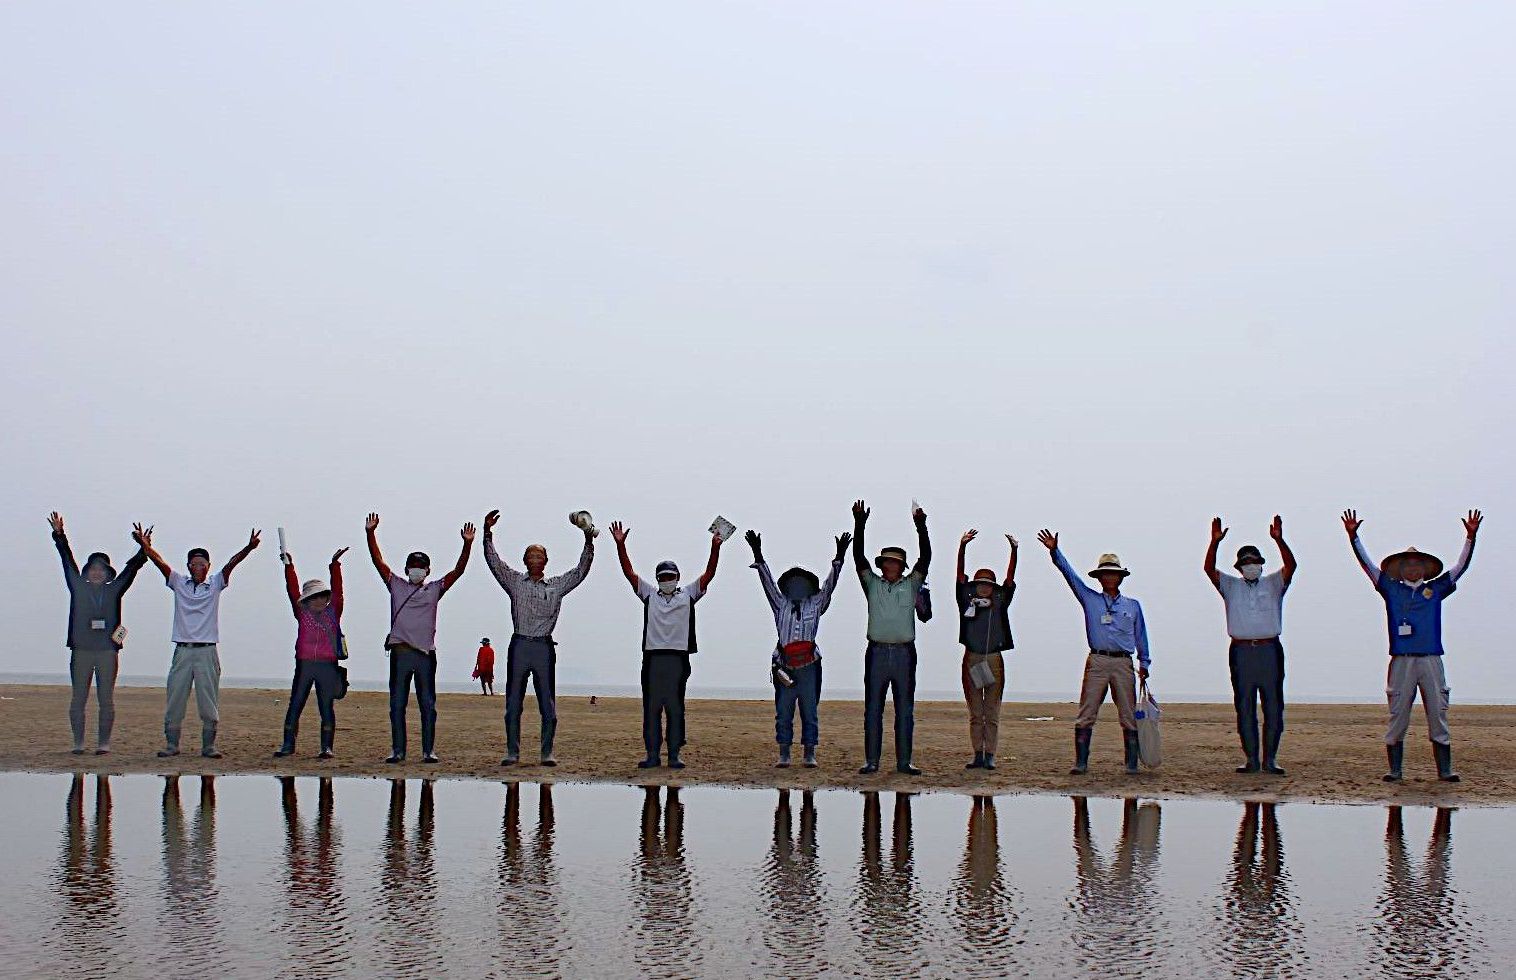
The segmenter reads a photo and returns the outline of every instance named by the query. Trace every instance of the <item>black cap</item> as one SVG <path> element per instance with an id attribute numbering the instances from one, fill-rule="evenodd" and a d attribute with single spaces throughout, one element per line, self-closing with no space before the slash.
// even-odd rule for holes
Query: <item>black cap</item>
<path id="1" fill-rule="evenodd" d="M 203 558 L 209 563 L 210 557 L 208 550 L 201 547 L 197 547 L 192 549 L 188 552 L 186 560 L 189 561 L 197 557 Z"/>
<path id="2" fill-rule="evenodd" d="M 1238 549 L 1237 557 L 1233 567 L 1239 567 L 1244 564 L 1264 564 L 1265 560 L 1262 555 L 1261 551 L 1255 546 L 1251 545 L 1245 545 Z"/>
<path id="3" fill-rule="evenodd" d="M 431 565 L 429 556 L 423 552 L 418 551 L 410 553 L 407 557 L 405 566 L 407 569 L 416 567 L 430 569 Z"/>

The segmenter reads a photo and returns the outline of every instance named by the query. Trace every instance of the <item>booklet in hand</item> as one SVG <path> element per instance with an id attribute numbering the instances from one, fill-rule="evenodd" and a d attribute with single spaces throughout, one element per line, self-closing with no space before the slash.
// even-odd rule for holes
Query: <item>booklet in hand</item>
<path id="1" fill-rule="evenodd" d="M 730 539 L 737 529 L 736 526 L 722 516 L 718 515 L 711 524 L 709 531 L 713 534 L 718 535 L 723 543 Z"/>

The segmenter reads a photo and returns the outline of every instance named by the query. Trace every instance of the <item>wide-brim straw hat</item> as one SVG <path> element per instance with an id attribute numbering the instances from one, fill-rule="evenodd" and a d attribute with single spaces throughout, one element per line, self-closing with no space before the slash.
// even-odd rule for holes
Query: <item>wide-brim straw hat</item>
<path id="1" fill-rule="evenodd" d="M 299 598 L 299 601 L 303 602 L 318 595 L 326 594 L 330 594 L 331 590 L 325 580 L 319 579 L 313 579 L 305 582 L 302 586 Z"/>
<path id="2" fill-rule="evenodd" d="M 1404 551 L 1389 556 L 1382 561 L 1380 568 L 1382 574 L 1389 576 L 1392 580 L 1400 581 L 1399 569 L 1406 560 L 1414 558 L 1420 560 L 1428 568 L 1423 578 L 1430 580 L 1441 574 L 1444 566 L 1442 560 L 1433 555 L 1419 551 L 1412 546 Z"/>
<path id="3" fill-rule="evenodd" d="M 1098 577 L 1102 574 L 1111 573 L 1117 573 L 1124 577 L 1131 575 L 1130 571 L 1123 566 L 1118 556 L 1113 553 L 1104 553 L 1098 557 L 1096 567 L 1086 573 L 1091 577 Z"/>
<path id="4" fill-rule="evenodd" d="M 903 568 L 908 565 L 907 558 L 907 553 L 903 548 L 893 547 L 884 547 L 874 561 L 875 566 L 882 568 L 882 563 L 887 560 L 899 561 Z"/>

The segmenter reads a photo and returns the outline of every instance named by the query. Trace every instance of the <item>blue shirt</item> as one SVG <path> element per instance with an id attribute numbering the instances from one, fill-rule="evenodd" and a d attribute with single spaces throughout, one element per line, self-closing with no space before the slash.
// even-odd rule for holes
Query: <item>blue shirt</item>
<path id="1" fill-rule="evenodd" d="M 1456 583 L 1468 566 L 1472 555 L 1473 540 L 1466 540 L 1462 553 L 1453 567 L 1433 580 L 1420 583 L 1414 587 L 1405 582 L 1391 579 L 1374 564 L 1362 542 L 1355 536 L 1352 541 L 1355 556 L 1385 602 L 1390 656 L 1441 656 L 1444 652 L 1441 633 L 1441 603 L 1457 589 Z"/>
<path id="2" fill-rule="evenodd" d="M 1140 604 L 1137 600 L 1121 594 L 1113 599 L 1099 589 L 1093 588 L 1084 582 L 1059 549 L 1055 549 L 1052 554 L 1053 560 L 1083 608 L 1087 638 L 1091 650 L 1134 652 L 1143 668 L 1150 666 L 1150 659 L 1145 622 Z"/>

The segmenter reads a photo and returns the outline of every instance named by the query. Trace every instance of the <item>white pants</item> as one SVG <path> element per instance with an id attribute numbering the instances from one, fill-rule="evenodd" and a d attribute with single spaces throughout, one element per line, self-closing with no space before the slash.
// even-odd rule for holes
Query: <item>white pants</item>
<path id="1" fill-rule="evenodd" d="M 1404 741 L 1409 725 L 1412 708 L 1419 689 L 1426 714 L 1429 738 L 1432 742 L 1445 745 L 1450 744 L 1450 734 L 1447 721 L 1450 692 L 1444 674 L 1443 659 L 1440 655 L 1420 656 L 1391 656 L 1388 670 L 1386 690 L 1389 710 L 1389 722 L 1385 738 L 1386 744 L 1396 744 Z"/>

